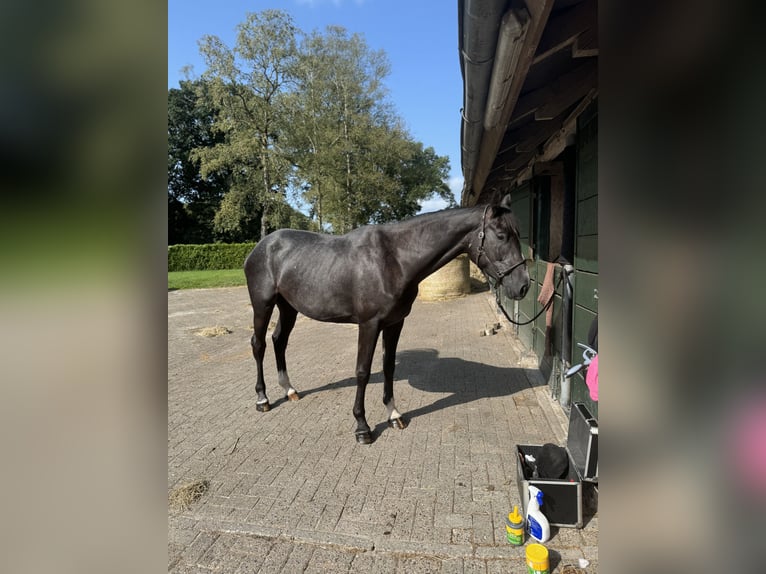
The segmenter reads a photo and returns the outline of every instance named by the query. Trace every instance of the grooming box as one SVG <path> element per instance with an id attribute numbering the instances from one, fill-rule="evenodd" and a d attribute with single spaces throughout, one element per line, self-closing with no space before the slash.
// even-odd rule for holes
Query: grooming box
<path id="1" fill-rule="evenodd" d="M 569 459 L 568 475 L 563 479 L 533 478 L 533 467 L 525 460 L 525 455 L 537 457 L 543 445 L 516 445 L 517 475 L 517 483 L 525 516 L 529 498 L 529 484 L 533 485 L 543 492 L 543 502 L 541 509 L 552 526 L 583 528 L 583 482 L 598 483 L 598 424 L 583 403 L 575 403 L 571 406 L 566 449 Z"/>

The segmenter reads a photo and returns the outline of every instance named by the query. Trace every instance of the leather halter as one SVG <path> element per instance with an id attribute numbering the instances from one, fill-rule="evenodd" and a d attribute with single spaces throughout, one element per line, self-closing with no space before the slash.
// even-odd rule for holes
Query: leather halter
<path id="1" fill-rule="evenodd" d="M 493 262 L 486 254 L 483 245 L 485 237 L 486 215 L 491 205 L 487 205 L 484 210 L 482 217 L 481 229 L 478 234 L 479 240 L 479 245 L 477 249 L 477 266 L 483 254 L 486 257 L 496 276 L 495 281 L 502 282 L 503 278 L 509 274 L 518 267 L 526 263 L 526 259 L 523 259 L 517 263 L 502 269 L 499 267 L 498 262 Z"/>

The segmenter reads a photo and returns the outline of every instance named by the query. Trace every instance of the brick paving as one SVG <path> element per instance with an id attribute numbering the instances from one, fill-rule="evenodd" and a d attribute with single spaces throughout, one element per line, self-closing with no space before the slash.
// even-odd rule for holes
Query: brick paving
<path id="1" fill-rule="evenodd" d="M 355 391 L 356 326 L 319 323 L 300 316 L 287 349 L 288 373 L 303 399 L 289 403 L 277 381 L 273 350 L 269 344 L 264 365 L 271 412 L 259 413 L 255 407 L 255 363 L 250 352 L 251 312 L 245 287 L 168 292 L 168 491 L 189 481 L 209 480 L 209 491 L 186 511 L 168 510 L 168 571 L 173 572 L 251 572 L 274 573 L 315 572 L 410 572 L 467 573 L 524 572 L 524 547 L 512 547 L 505 541 L 504 520 L 514 504 L 520 505 L 515 476 L 514 445 L 565 441 L 566 420 L 535 369 L 524 369 L 519 346 L 506 323 L 496 336 L 479 337 L 486 324 L 499 321 L 490 295 L 479 293 L 445 302 L 417 302 L 405 324 L 398 350 L 394 391 L 398 410 L 411 421 L 405 430 L 388 429 L 382 397 L 382 348 L 378 344 L 366 401 L 367 419 L 377 438 L 372 445 L 358 445 L 354 438 L 355 420 L 351 412 Z M 598 572 L 598 517 L 589 515 L 584 529 L 553 529 L 554 535 L 548 543 L 553 573 L 585 557 L 591 564 L 581 572 Z M 224 326 L 231 332 L 208 338 L 197 334 L 202 328 Z"/>

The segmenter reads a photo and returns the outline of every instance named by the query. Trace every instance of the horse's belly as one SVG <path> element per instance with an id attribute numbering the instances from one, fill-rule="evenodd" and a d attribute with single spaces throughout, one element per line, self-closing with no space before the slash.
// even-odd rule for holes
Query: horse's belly
<path id="1" fill-rule="evenodd" d="M 367 276 L 340 274 L 331 269 L 321 269 L 317 266 L 299 280 L 288 272 L 282 276 L 282 281 L 279 289 L 282 296 L 300 313 L 312 319 L 325 322 L 346 323 L 361 323 L 372 320 L 379 320 L 385 325 L 399 322 L 409 314 L 417 293 L 417 285 L 402 289 L 386 283 L 385 278 L 378 275 Z"/>
<path id="2" fill-rule="evenodd" d="M 348 323 L 354 323 L 358 322 L 354 308 L 353 299 L 348 292 L 332 292 L 326 289 L 321 285 L 314 285 L 307 288 L 303 288 L 291 293 L 283 293 L 283 297 L 300 313 L 312 319 L 325 322 Z"/>

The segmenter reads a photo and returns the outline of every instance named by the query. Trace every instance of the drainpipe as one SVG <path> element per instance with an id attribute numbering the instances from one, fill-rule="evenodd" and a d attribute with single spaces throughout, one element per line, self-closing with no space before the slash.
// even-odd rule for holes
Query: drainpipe
<path id="1" fill-rule="evenodd" d="M 486 104 L 497 44 L 498 34 L 506 0 L 460 0 L 458 4 L 459 16 L 459 44 L 461 69 L 464 81 L 464 93 L 461 126 L 461 161 L 464 178 L 464 188 L 463 197 L 467 198 L 466 189 L 470 190 L 481 143 Z"/>
<path id="2" fill-rule="evenodd" d="M 569 409 L 571 400 L 571 378 L 564 376 L 572 363 L 571 347 L 572 349 L 572 338 L 571 334 L 572 324 L 573 294 L 573 289 L 571 276 L 574 272 L 574 267 L 568 263 L 562 266 L 563 283 L 562 300 L 562 318 L 561 357 L 560 361 L 561 365 L 561 371 L 559 375 L 561 392 L 559 398 L 560 405 L 565 409 Z"/>

